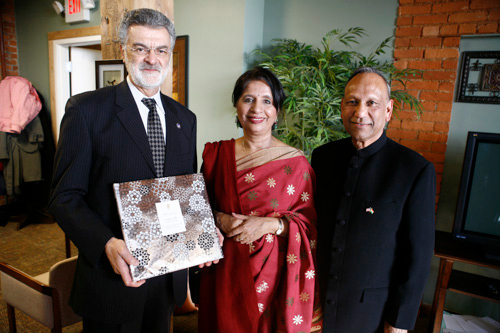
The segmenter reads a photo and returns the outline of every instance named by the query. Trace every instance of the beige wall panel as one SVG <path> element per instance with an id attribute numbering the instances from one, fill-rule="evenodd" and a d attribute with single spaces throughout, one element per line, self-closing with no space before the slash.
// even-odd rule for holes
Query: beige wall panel
<path id="1" fill-rule="evenodd" d="M 140 8 L 153 8 L 165 14 L 169 19 L 174 20 L 173 4 L 173 0 L 126 0 L 122 1 L 112 0 L 101 0 L 100 11 L 101 9 L 101 34 L 102 58 L 106 60 L 117 59 L 122 59 L 122 58 L 118 36 L 118 27 L 123 13 L 128 10 Z M 169 74 L 166 79 L 161 88 L 162 92 L 170 96 L 172 93 L 172 79 L 171 70 L 169 70 Z M 172 65 L 170 62 L 170 69 Z"/>

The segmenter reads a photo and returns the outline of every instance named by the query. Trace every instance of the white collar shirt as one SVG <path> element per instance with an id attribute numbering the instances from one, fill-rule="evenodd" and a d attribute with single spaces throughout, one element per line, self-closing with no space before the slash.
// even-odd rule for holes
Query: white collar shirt
<path id="1" fill-rule="evenodd" d="M 127 76 L 127 82 L 137 106 L 138 106 L 139 112 L 144 126 L 147 134 L 147 122 L 149 110 L 148 108 L 142 101 L 143 98 L 151 98 L 155 99 L 157 112 L 160 120 L 165 141 L 166 143 L 166 122 L 165 111 L 161 101 L 161 97 L 160 90 L 154 95 L 150 97 L 146 96 L 138 90 L 138 89 L 131 81 L 129 76 Z"/>

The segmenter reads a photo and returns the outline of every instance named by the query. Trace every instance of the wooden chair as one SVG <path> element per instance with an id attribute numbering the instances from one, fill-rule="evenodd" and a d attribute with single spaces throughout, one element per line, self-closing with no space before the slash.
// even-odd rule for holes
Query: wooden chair
<path id="1" fill-rule="evenodd" d="M 52 266 L 49 271 L 43 274 L 33 277 L 5 263 L 0 262 L 0 275 L 3 298 L 7 304 L 9 327 L 10 332 L 16 332 L 15 309 L 20 310 L 26 314 L 49 328 L 54 332 L 62 332 L 62 328 L 81 321 L 81 317 L 77 316 L 72 310 L 68 304 L 71 289 L 75 270 L 77 257 L 76 256 L 61 261 Z"/>
<path id="2" fill-rule="evenodd" d="M 66 258 L 70 258 L 71 256 L 71 242 L 66 233 L 65 236 L 65 248 Z"/>

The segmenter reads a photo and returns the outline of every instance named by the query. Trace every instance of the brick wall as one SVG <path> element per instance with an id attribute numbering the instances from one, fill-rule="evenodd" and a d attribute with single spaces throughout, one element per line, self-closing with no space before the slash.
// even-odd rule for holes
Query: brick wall
<path id="1" fill-rule="evenodd" d="M 436 166 L 438 201 L 446 150 L 459 57 L 460 35 L 500 33 L 500 0 L 460 0 L 456 1 L 400 0 L 397 23 L 394 56 L 396 67 L 401 69 L 408 68 L 423 70 L 423 75 L 407 85 L 407 91 L 420 100 L 423 105 L 424 113 L 418 120 L 415 112 L 406 107 L 389 123 L 388 136 L 406 146 L 419 152 Z"/>
<path id="2" fill-rule="evenodd" d="M 5 68 L 6 77 L 10 75 L 15 76 L 19 75 L 18 72 L 18 62 L 17 43 L 15 23 L 15 17 L 14 0 L 1 0 L 0 3 L 1 22 L 2 36 L 3 40 L 2 40 L 4 52 L 4 57 L 0 57 L 0 65 L 2 69 L 0 72 L 0 77 L 1 79 Z M 5 58 L 5 63 L 1 63 L 3 58 Z"/>

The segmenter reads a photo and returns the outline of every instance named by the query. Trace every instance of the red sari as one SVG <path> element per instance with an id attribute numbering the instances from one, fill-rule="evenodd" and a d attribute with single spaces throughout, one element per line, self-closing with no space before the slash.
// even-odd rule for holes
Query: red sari
<path id="1" fill-rule="evenodd" d="M 316 238 L 316 216 L 313 199 L 314 187 L 314 173 L 304 156 L 291 147 L 273 147 L 252 154 L 235 162 L 235 140 L 207 143 L 203 155 L 203 171 L 209 196 L 214 209 L 229 214 L 233 212 L 248 215 L 282 217 L 289 223 L 288 239 L 268 234 L 249 245 L 243 245 L 227 237 L 223 244 L 224 257 L 219 264 L 203 269 L 200 289 L 199 332 L 310 332 L 313 327 L 313 311 L 315 296 L 316 269 L 315 264 Z"/>

